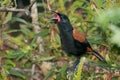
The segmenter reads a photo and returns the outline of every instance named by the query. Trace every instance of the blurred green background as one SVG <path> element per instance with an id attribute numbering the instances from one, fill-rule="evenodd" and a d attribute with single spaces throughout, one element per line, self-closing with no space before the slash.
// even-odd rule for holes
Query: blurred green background
<path id="1" fill-rule="evenodd" d="M 0 31 L 0 65 L 0 70 L 1 68 L 0 76 L 0 80 L 55 80 L 67 80 L 67 78 L 68 74 L 66 73 L 68 68 L 73 64 L 70 63 L 75 60 L 75 56 L 68 56 L 61 48 L 60 40 L 59 36 L 59 32 L 56 25 L 54 23 L 50 22 L 50 19 L 54 16 L 48 8 L 49 5 L 52 10 L 67 14 L 73 26 L 86 35 L 86 37 L 94 49 L 99 52 L 105 57 L 109 65 L 102 64 L 102 63 L 91 55 L 85 54 L 87 55 L 84 55 L 88 61 L 92 61 L 96 64 L 102 65 L 106 66 L 111 69 L 116 69 L 120 70 L 120 0 L 37 0 L 38 18 L 38 24 L 40 29 L 39 33 L 35 33 L 33 27 L 33 23 L 30 21 L 32 20 L 30 15 L 26 15 L 26 14 L 23 15 L 18 17 L 18 15 L 23 13 L 17 12 L 0 12 L 0 26 L 1 24 Z M 105 79 L 112 80 L 120 80 L 120 76 L 115 76 L 109 77 L 110 74 L 96 74 L 93 72 L 81 72 L 81 73 L 80 77 L 82 78 L 77 80 L 107 80 Z M 4 0 L 0 1 L 0 7 L 6 7 L 11 8 L 15 7 L 15 3 L 14 0 Z M 21 1 L 18 5 L 17 3 L 17 8 L 21 8 L 23 9 L 30 4 L 30 0 L 19 0 Z M 36 41 L 38 37 L 41 37 L 43 41 L 42 40 L 42 45 L 44 49 L 43 53 L 39 51 L 39 45 Z M 73 75 L 73 80 L 75 80 L 75 79 Z"/>

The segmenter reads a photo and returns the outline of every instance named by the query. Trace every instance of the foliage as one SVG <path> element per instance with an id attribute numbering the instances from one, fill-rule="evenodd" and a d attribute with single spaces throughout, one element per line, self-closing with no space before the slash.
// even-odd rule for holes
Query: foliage
<path id="1" fill-rule="evenodd" d="M 120 12 L 120 6 L 114 6 L 109 8 L 105 10 L 107 11 L 103 11 L 97 16 L 100 16 L 96 18 L 98 19 L 96 19 L 99 24 L 101 25 L 103 30 L 109 29 L 112 33 L 113 34 L 109 34 L 107 35 L 111 36 L 109 40 L 108 38 L 109 41 L 115 44 L 120 47 L 120 43 L 119 45 L 120 41 L 120 38 L 117 36 L 120 35 L 119 31 L 120 21 L 119 22 L 120 18 L 119 16 Z"/>
<path id="2" fill-rule="evenodd" d="M 77 68 L 76 74 L 73 80 L 80 80 L 81 79 L 82 69 L 85 59 L 84 56 L 83 59 L 82 57 L 79 65 L 78 66 L 78 70 Z"/>
<path id="3" fill-rule="evenodd" d="M 1 68 L 0 76 L 0 80 L 7 80 L 11 79 L 16 80 L 28 80 L 34 77 L 35 78 L 39 78 L 42 80 L 46 80 L 50 79 L 57 80 L 61 79 L 62 80 L 67 80 L 67 75 L 68 77 L 67 71 L 69 67 L 69 62 L 70 62 L 76 58 L 72 56 L 69 56 L 62 51 L 60 41 L 58 28 L 57 30 L 57 26 L 50 22 L 50 18 L 52 18 L 52 14 L 51 13 L 47 8 L 47 3 L 43 0 L 38 0 L 37 4 L 39 8 L 38 15 L 41 30 L 39 33 L 35 34 L 32 26 L 32 22 L 25 18 L 21 17 L 16 17 L 16 13 L 12 12 L 0 12 L 0 20 L 1 18 L 0 25 L 4 27 L 0 27 L 0 45 L 3 49 L 0 48 L 0 70 Z M 120 64 L 119 66 L 120 60 L 120 36 L 119 38 L 120 32 L 120 1 L 118 0 L 73 0 L 75 2 L 70 2 L 71 0 L 49 0 L 51 8 L 56 11 L 59 11 L 68 15 L 73 26 L 85 34 L 88 40 L 91 44 L 93 48 L 99 51 L 103 54 L 108 62 L 108 65 L 104 65 L 105 67 L 109 67 L 111 69 L 120 69 Z M 94 80 L 100 79 L 102 80 L 108 77 L 110 75 L 104 74 L 99 74 L 97 75 L 93 72 L 82 72 L 82 61 L 78 67 L 79 68 L 76 72 L 76 76 L 74 76 L 75 80 L 79 80 L 81 76 L 81 80 L 89 80 L 87 79 Z M 43 53 L 39 53 L 38 47 L 39 49 L 39 47 L 36 41 L 39 36 L 43 37 L 45 50 Z M 0 6 L 3 7 L 13 7 L 13 3 L 9 0 L 2 0 L 4 1 L 0 1 Z M 50 69 L 46 69 L 47 70 L 45 73 L 41 66 L 44 62 L 54 63 L 49 65 Z M 90 58 L 94 56 L 89 55 L 84 55 L 87 56 L 87 60 L 92 59 Z M 120 76 L 113 76 L 113 80 L 120 78 Z M 94 62 L 99 65 L 103 65 L 104 64 L 100 63 L 95 60 Z M 82 12 L 80 13 L 79 9 L 80 10 L 81 8 Z M 96 76 L 98 76 L 101 78 L 96 78 Z M 45 65 L 44 65 L 44 69 L 47 66 Z M 35 69 L 34 67 L 35 64 Z"/>

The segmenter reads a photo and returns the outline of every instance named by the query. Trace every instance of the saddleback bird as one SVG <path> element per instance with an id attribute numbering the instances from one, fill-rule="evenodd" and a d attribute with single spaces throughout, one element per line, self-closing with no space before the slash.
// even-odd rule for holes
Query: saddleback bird
<path id="1" fill-rule="evenodd" d="M 57 17 L 51 20 L 55 21 L 53 22 L 56 23 L 58 26 L 58 30 L 59 28 L 60 34 L 61 44 L 64 51 L 69 54 L 76 56 L 77 58 L 75 65 L 77 65 L 79 63 L 79 59 L 81 55 L 87 52 L 91 52 L 92 53 L 100 60 L 106 63 L 106 61 L 99 53 L 92 49 L 92 48 L 87 40 L 83 34 L 75 29 L 73 27 L 70 22 L 69 18 L 64 14 L 63 14 L 56 12 L 52 11 L 56 14 L 57 14 Z"/>

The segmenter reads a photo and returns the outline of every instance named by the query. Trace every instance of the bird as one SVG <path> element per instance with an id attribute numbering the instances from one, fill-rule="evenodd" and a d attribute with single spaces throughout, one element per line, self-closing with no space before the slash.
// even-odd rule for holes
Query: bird
<path id="1" fill-rule="evenodd" d="M 86 38 L 81 32 L 74 28 L 73 27 L 67 15 L 65 15 L 65 14 L 53 11 L 51 11 L 57 15 L 56 17 L 52 19 L 55 24 L 57 24 L 60 34 L 61 45 L 63 50 L 67 53 L 67 54 L 76 56 L 77 58 L 75 62 L 74 67 L 79 63 L 79 60 L 81 56 L 82 55 L 88 52 L 90 52 L 94 55 L 100 60 L 103 62 L 107 63 L 105 59 L 106 58 L 104 58 L 96 51 L 92 48 L 90 44 Z"/>

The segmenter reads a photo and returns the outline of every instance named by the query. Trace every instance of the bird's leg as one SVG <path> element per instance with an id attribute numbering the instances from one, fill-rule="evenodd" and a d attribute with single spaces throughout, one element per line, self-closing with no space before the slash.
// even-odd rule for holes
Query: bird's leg
<path id="1" fill-rule="evenodd" d="M 74 72 L 75 72 L 80 61 L 80 57 L 77 57 L 77 58 L 73 64 L 73 66 L 69 68 L 67 72 L 67 76 L 68 80 L 73 80 L 73 78 Z"/>
<path id="2" fill-rule="evenodd" d="M 73 66 L 67 71 L 72 71 L 72 72 L 76 70 L 78 65 L 80 62 L 80 57 L 77 57 L 77 58 L 73 64 Z"/>

